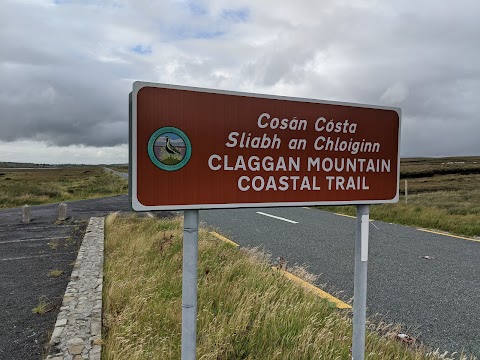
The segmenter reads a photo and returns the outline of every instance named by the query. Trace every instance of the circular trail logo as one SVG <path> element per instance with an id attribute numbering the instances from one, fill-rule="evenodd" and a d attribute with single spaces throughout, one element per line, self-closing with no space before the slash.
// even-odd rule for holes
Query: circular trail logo
<path id="1" fill-rule="evenodd" d="M 185 133 L 179 129 L 174 127 L 162 127 L 153 133 L 148 142 L 148 154 L 151 161 L 158 167 L 163 170 L 170 171 L 178 170 L 187 164 L 191 156 L 191 144 L 189 139 Z"/>

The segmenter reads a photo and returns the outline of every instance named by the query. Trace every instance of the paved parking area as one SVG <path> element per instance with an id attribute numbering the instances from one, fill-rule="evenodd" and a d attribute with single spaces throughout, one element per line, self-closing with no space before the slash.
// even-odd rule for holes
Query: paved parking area
<path id="1" fill-rule="evenodd" d="M 79 220 L 56 225 L 53 221 L 47 222 L 33 222 L 29 224 L 9 224 L 0 226 L 0 301 L 2 308 L 0 315 L 0 359 L 40 359 L 45 350 L 44 345 L 48 340 L 49 332 L 54 324 L 75 259 L 77 250 L 82 238 L 85 227 L 85 221 Z M 40 306 L 44 305 L 44 314 L 33 313 L 33 309 Z M 57 270 L 63 272 L 57 277 L 48 276 L 51 270 Z"/>
<path id="2" fill-rule="evenodd" d="M 19 360 L 38 360 L 46 352 L 44 347 L 49 341 L 63 297 L 85 230 L 89 218 L 93 216 L 101 217 L 115 211 L 130 212 L 128 195 L 68 202 L 67 221 L 56 222 L 58 204 L 32 206 L 30 223 L 23 225 L 21 208 L 0 210 L 0 359 Z M 46 312 L 42 315 L 33 313 L 32 309 L 43 303 L 46 303 Z M 55 278 L 48 275 L 51 270 L 59 270 L 63 272 L 61 276 Z M 170 212 L 154 212 L 159 216 L 167 216 Z"/>
<path id="3" fill-rule="evenodd" d="M 55 323 L 58 312 L 84 233 L 87 221 L 92 216 L 104 216 L 113 211 L 129 211 L 127 195 L 107 198 L 77 201 L 68 203 L 68 220 L 61 222 L 56 221 L 58 204 L 41 205 L 32 207 L 30 224 L 22 224 L 21 208 L 0 210 L 0 359 L 19 360 L 38 360 L 46 352 L 44 346 L 48 342 Z M 45 303 L 45 314 L 34 314 L 33 309 Z M 48 272 L 58 270 L 64 272 L 58 277 L 51 277 Z"/>

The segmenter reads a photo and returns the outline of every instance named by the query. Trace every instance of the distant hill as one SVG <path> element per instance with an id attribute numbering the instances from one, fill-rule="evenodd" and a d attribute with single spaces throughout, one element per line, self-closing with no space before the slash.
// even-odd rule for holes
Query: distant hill
<path id="1" fill-rule="evenodd" d="M 480 174 L 480 156 L 465 156 L 463 157 L 419 158 L 401 158 L 401 179 L 430 177 L 437 175 L 460 174 L 458 175 Z"/>
<path id="2" fill-rule="evenodd" d="M 0 168 L 53 168 L 65 166 L 66 165 L 59 165 L 43 164 L 27 163 L 7 162 L 0 162 Z"/>
<path id="3" fill-rule="evenodd" d="M 96 166 L 98 165 L 75 164 L 56 164 L 36 163 L 4 162 L 0 162 L 0 168 L 13 168 L 11 169 L 20 168 L 53 168 L 74 167 Z"/>

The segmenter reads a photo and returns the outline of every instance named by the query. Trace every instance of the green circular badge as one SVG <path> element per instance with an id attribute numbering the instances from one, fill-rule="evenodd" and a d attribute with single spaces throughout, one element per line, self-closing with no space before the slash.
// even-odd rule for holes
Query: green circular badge
<path id="1" fill-rule="evenodd" d="M 185 133 L 179 129 L 174 127 L 162 127 L 154 132 L 151 136 L 148 143 L 148 154 L 151 161 L 160 169 L 168 171 L 175 171 L 180 169 L 187 164 L 191 156 L 191 144 L 189 139 Z"/>

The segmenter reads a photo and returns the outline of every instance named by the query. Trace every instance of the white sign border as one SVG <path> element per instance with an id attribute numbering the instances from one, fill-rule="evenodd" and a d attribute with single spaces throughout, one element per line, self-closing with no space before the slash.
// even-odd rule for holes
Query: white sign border
<path id="1" fill-rule="evenodd" d="M 131 148 L 131 155 L 132 163 L 130 164 L 131 190 L 131 204 L 134 211 L 144 211 L 210 209 L 278 207 L 315 206 L 328 205 L 332 206 L 351 205 L 362 205 L 375 204 L 396 203 L 399 199 L 400 161 L 401 125 L 401 109 L 396 107 L 390 107 L 322 100 L 271 95 L 241 92 L 204 88 L 148 82 L 136 81 L 133 84 L 132 100 Z M 313 103 L 329 105 L 336 105 L 395 111 L 398 115 L 399 119 L 397 159 L 397 190 L 394 198 L 385 200 L 371 200 L 337 201 L 291 202 L 257 203 L 235 203 L 213 204 L 197 204 L 193 205 L 183 204 L 174 205 L 146 206 L 139 202 L 137 194 L 137 96 L 139 91 L 145 87 L 152 87 L 168 89 L 181 90 L 248 97 Z"/>

